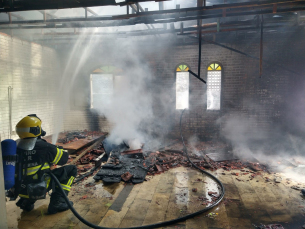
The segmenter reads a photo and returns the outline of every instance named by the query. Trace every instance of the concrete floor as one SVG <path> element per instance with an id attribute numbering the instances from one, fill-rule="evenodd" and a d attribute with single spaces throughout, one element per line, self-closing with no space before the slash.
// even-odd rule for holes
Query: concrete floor
<path id="1" fill-rule="evenodd" d="M 207 191 L 218 191 L 217 187 L 213 181 L 190 168 L 179 167 L 149 178 L 144 183 L 135 185 L 127 185 L 123 183 L 108 185 L 101 183 L 94 183 L 92 177 L 84 182 L 73 187 L 69 197 L 74 203 L 75 208 L 84 218 L 93 223 L 104 227 L 121 228 L 151 224 L 172 219 L 203 209 L 207 205 L 202 205 L 203 201 L 198 200 L 198 196 L 210 198 Z M 167 228 L 203 228 L 216 229 L 220 228 L 243 229 L 256 228 L 252 225 L 275 223 L 281 223 L 285 229 L 294 229 L 301 228 L 304 223 L 305 202 L 299 191 L 291 188 L 292 185 L 304 185 L 293 181 L 289 181 L 282 175 L 282 183 L 275 183 L 272 175 L 263 173 L 249 181 L 249 175 L 242 175 L 239 170 L 228 172 L 220 169 L 212 173 L 222 181 L 226 189 L 225 199 L 215 208 L 194 218 Z M 36 201 L 35 209 L 31 212 L 23 212 L 15 206 L 15 202 L 7 202 L 7 211 L 9 228 L 20 228 L 24 229 L 39 228 L 89 228 L 78 220 L 70 211 L 63 212 L 53 215 L 47 215 L 47 210 L 49 199 Z M 207 217 L 210 212 L 218 214 L 214 217 Z M 267 183 L 264 177 L 269 177 L 272 181 Z M 232 175 L 231 172 L 239 172 L 239 176 Z M 83 187 L 87 183 L 92 184 L 92 187 Z M 197 192 L 193 192 L 192 188 L 197 188 Z"/>

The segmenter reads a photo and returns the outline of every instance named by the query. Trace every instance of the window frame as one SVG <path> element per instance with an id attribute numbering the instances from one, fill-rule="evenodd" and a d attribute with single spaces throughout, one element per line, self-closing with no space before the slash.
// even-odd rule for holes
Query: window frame
<path id="1" fill-rule="evenodd" d="M 122 76 L 123 71 L 121 68 L 111 64 L 107 64 L 105 65 L 98 65 L 100 66 L 93 68 L 96 70 L 92 70 L 89 76 L 89 88 L 90 86 L 89 96 L 90 100 L 89 105 L 89 109 L 95 109 L 93 106 L 93 102 L 92 85 L 92 76 L 90 75 L 99 74 L 107 74 L 112 75 L 113 91 L 114 94 L 116 89 L 115 86 L 115 78 L 118 76 Z"/>
<path id="2" fill-rule="evenodd" d="M 190 107 L 190 73 L 187 71 L 191 69 L 189 64 L 184 63 L 186 62 L 182 62 L 178 64 L 175 67 L 174 71 L 175 87 L 175 110 L 177 111 L 184 110 L 182 109 L 177 109 L 177 86 L 176 88 L 177 80 L 177 72 L 187 72 L 189 73 L 189 77 L 188 94 L 188 108 L 184 108 L 184 109 L 188 109 L 189 111 Z M 186 71 L 182 70 L 184 71 L 177 71 L 177 70 L 181 65 L 185 65 L 187 69 Z"/>
<path id="3" fill-rule="evenodd" d="M 111 75 L 112 84 L 113 88 L 112 89 L 112 93 L 114 93 L 114 85 L 115 81 L 114 78 L 115 78 L 114 74 L 110 73 L 94 73 L 90 74 L 90 109 L 95 109 L 97 108 L 93 106 L 93 94 L 98 94 L 103 95 L 99 93 L 93 93 L 93 84 L 92 86 L 93 79 L 92 81 L 93 75 Z"/>
<path id="4" fill-rule="evenodd" d="M 205 69 L 206 70 L 206 74 L 207 84 L 208 82 L 208 72 L 211 70 L 208 70 L 209 66 L 212 64 L 218 64 L 221 68 L 220 73 L 221 71 L 221 78 L 220 95 L 220 109 L 218 110 L 211 110 L 207 109 L 207 104 L 206 105 L 206 111 L 211 112 L 220 112 L 222 110 L 223 104 L 223 90 L 224 74 L 224 70 L 223 66 L 220 62 L 216 61 L 212 61 L 208 63 Z M 208 95 L 206 92 L 206 103 L 207 103 Z"/>

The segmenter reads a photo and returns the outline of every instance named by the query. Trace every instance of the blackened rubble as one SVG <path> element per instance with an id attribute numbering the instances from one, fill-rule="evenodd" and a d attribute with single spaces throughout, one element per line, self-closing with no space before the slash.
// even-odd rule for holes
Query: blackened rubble
<path id="1" fill-rule="evenodd" d="M 87 135 L 83 132 L 75 131 L 73 132 L 67 132 L 65 136 L 66 137 L 60 138 L 56 141 L 59 143 L 61 143 L 66 144 L 71 142 L 73 141 L 77 141 L 79 139 L 83 139 L 87 137 Z"/>
<path id="2" fill-rule="evenodd" d="M 105 154 L 102 161 L 108 161 L 102 165 L 98 172 L 91 173 L 90 175 L 95 174 L 94 178 L 96 181 L 101 180 L 112 183 L 122 181 L 136 183 L 142 183 L 145 179 L 146 175 L 153 175 L 162 173 L 172 168 L 183 166 L 186 167 L 193 167 L 182 150 L 181 144 L 177 143 L 168 147 L 163 147 L 162 150 L 156 151 L 143 151 L 143 149 L 130 150 L 128 145 L 125 141 L 120 144 L 113 144 L 106 138 L 101 145 L 96 149 L 90 151 L 83 156 L 77 163 L 79 172 L 84 172 L 95 166 L 91 163 L 96 163 L 96 160 L 101 160 L 101 156 L 105 151 Z M 229 172 L 232 170 L 240 170 L 240 172 L 233 172 L 238 181 L 242 181 L 239 177 L 239 175 L 249 175 L 247 180 L 251 180 L 258 175 L 262 175 L 261 172 L 268 172 L 267 167 L 261 164 L 254 159 L 250 161 L 244 160 L 238 160 L 231 156 L 232 160 L 220 161 L 214 161 L 205 154 L 204 148 L 213 146 L 213 144 L 207 143 L 202 143 L 205 145 L 201 148 L 197 147 L 196 154 L 192 153 L 192 150 L 189 150 L 189 156 L 193 163 L 202 169 L 214 171 L 219 169 L 223 169 L 222 175 L 226 175 L 226 171 Z M 215 151 L 217 150 L 221 150 L 220 144 L 214 144 Z M 222 145 L 223 149 L 227 147 L 226 145 Z"/>
<path id="3" fill-rule="evenodd" d="M 161 173 L 170 169 L 170 168 L 181 167 L 179 166 L 191 167 L 191 164 L 181 150 L 172 150 L 168 149 L 170 150 L 152 152 L 146 157 L 145 164 L 149 171 L 148 175 L 152 175 Z M 198 166 L 203 169 L 210 168 L 212 167 L 207 163 L 205 159 L 196 155 L 190 155 L 190 157 L 194 164 Z"/>
<path id="4" fill-rule="evenodd" d="M 80 139 L 84 139 L 94 135 L 99 135 L 102 133 L 98 131 L 89 131 L 85 130 L 83 131 L 77 131 L 63 132 L 62 134 L 63 136 L 59 138 L 58 137 L 57 143 L 67 144 L 71 142 L 78 141 Z"/>
<path id="5" fill-rule="evenodd" d="M 90 150 L 83 155 L 82 157 L 77 160 L 75 164 L 77 167 L 78 175 L 73 183 L 77 183 L 85 179 L 95 173 L 96 173 L 96 171 L 100 166 L 105 157 L 105 152 L 102 145 L 100 145 L 94 149 Z M 69 158 L 69 163 L 77 159 L 73 159 L 72 154 L 70 160 Z M 78 152 L 74 157 L 75 157 L 79 156 L 82 152 Z"/>
<path id="6" fill-rule="evenodd" d="M 104 154 L 105 152 L 102 145 L 100 145 L 94 149 L 90 150 L 81 157 L 76 163 L 76 165 L 86 165 L 92 167 L 91 162 L 93 163 L 97 163 L 97 161 L 100 157 L 100 156 Z M 75 156 L 79 156 L 82 152 L 77 152 Z M 85 166 L 81 166 L 78 168 L 87 167 Z"/>
<path id="7" fill-rule="evenodd" d="M 144 158 L 142 153 L 142 158 L 132 158 L 128 155 L 121 155 L 121 152 L 118 150 L 113 150 L 110 154 L 109 158 L 106 164 L 102 165 L 100 170 L 94 177 L 95 180 L 102 180 L 105 182 L 120 182 L 122 179 L 126 181 L 130 180 L 134 183 L 140 183 L 144 181 L 146 175 L 148 170 L 144 166 Z M 137 153 L 137 157 L 139 157 L 138 155 Z"/>

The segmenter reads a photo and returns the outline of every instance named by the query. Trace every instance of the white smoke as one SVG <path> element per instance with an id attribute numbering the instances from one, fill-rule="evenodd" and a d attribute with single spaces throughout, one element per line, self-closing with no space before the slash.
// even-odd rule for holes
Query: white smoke
<path id="1" fill-rule="evenodd" d="M 202 155 L 198 149 L 197 145 L 200 141 L 198 137 L 195 135 L 194 135 L 190 137 L 187 142 L 191 149 L 194 154 L 200 157 L 201 155 L 202 157 Z"/>
<path id="2" fill-rule="evenodd" d="M 126 39 L 113 41 L 113 45 L 104 48 L 102 53 L 106 53 L 110 60 L 109 63 L 117 69 L 121 69 L 121 72 L 109 75 L 113 79 L 113 84 L 109 84 L 110 90 L 106 88 L 102 90 L 109 90 L 108 94 L 94 103 L 94 109 L 91 111 L 96 111 L 100 116 L 104 116 L 112 126 L 108 139 L 113 142 L 119 143 L 125 140 L 137 139 L 131 142 L 132 148 L 138 148 L 143 142 L 146 146 L 151 145 L 147 142 L 154 142 L 155 145 L 161 144 L 159 140 L 166 134 L 171 122 L 167 122 L 168 113 L 168 106 L 173 100 L 166 92 L 158 90 L 155 82 L 158 77 L 154 70 L 155 65 L 151 65 L 147 60 L 147 55 L 161 55 L 157 52 L 163 48 L 154 45 L 145 47 L 134 45 L 134 40 Z M 103 64 L 106 55 L 100 57 Z M 147 44 L 151 41 L 147 38 Z M 104 87 L 101 83 L 100 87 Z M 166 42 L 165 46 L 169 45 Z"/>
<path id="3" fill-rule="evenodd" d="M 232 144 L 233 148 L 233 153 L 238 156 L 242 158 L 250 157 L 256 153 L 261 152 L 262 145 L 256 147 L 254 152 L 250 149 L 252 144 L 258 141 L 263 141 L 268 139 L 268 135 L 265 131 L 260 129 L 257 125 L 258 121 L 255 117 L 248 117 L 239 113 L 233 113 L 223 117 L 219 122 L 222 122 L 222 135 Z"/>

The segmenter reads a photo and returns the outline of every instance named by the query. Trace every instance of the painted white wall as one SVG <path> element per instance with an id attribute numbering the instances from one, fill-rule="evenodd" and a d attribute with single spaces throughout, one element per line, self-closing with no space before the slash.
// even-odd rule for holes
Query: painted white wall
<path id="1" fill-rule="evenodd" d="M 42 128 L 46 131 L 48 135 L 54 133 L 54 124 L 59 118 L 57 114 L 59 109 L 58 100 L 58 88 L 60 76 L 59 71 L 59 63 L 57 54 L 54 49 L 30 42 L 25 41 L 12 37 L 0 32 L 0 120 L 0 130 L 3 140 L 9 138 L 9 112 L 8 87 L 12 87 L 12 130 L 15 131 L 16 124 L 24 117 L 29 114 L 36 114 L 42 121 Z M 13 133 L 11 139 L 18 139 L 17 135 Z"/>

